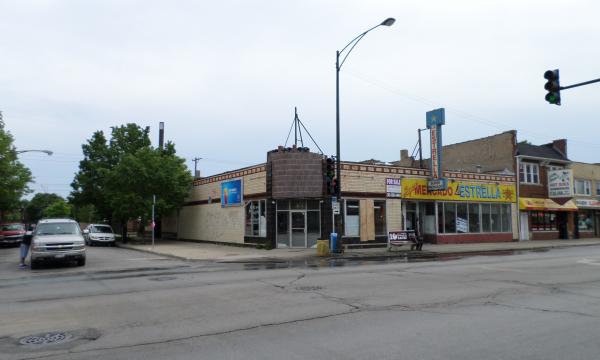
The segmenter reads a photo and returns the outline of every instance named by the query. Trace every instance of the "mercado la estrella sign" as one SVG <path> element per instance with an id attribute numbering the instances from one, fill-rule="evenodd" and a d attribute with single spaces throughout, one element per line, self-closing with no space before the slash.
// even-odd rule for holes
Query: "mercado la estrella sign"
<path id="1" fill-rule="evenodd" d="M 428 191 L 428 180 L 423 178 L 404 178 L 402 181 L 403 198 L 408 199 L 438 200 L 459 201 L 478 201 L 501 202 L 516 202 L 516 189 L 514 184 L 507 184 L 487 183 L 463 181 L 457 180 L 453 182 L 449 182 L 447 188 L 443 190 L 432 191 Z"/>

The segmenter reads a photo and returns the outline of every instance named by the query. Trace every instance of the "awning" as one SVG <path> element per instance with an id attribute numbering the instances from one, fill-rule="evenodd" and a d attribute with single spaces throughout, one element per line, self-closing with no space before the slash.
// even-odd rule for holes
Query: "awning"
<path id="1" fill-rule="evenodd" d="M 550 199 L 534 198 L 520 198 L 519 201 L 520 209 L 523 210 L 551 211 L 577 211 L 578 208 L 572 199 L 568 201 L 562 205 L 561 205 Z"/>

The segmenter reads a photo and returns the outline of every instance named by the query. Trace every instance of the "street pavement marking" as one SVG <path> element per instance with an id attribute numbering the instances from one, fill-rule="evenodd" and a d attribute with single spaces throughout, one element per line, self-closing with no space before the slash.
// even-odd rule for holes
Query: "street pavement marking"
<path id="1" fill-rule="evenodd" d="M 576 262 L 582 264 L 597 266 L 600 266 L 600 260 L 584 259 L 586 258 L 579 260 Z"/>

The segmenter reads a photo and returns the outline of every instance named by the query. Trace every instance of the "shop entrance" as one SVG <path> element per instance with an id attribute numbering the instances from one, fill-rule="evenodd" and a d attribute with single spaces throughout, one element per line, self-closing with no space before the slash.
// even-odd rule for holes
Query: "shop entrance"
<path id="1" fill-rule="evenodd" d="M 316 242 L 320 235 L 320 218 L 319 201 L 311 200 L 281 200 L 277 202 L 277 248 L 311 248 L 316 246 Z"/>
<path id="2" fill-rule="evenodd" d="M 406 201 L 404 208 L 404 226 L 405 230 L 416 230 L 418 225 L 420 233 L 424 235 L 435 235 L 436 231 L 435 206 L 435 202 L 416 202 Z M 426 241 L 431 240 L 426 237 L 425 236 Z"/>

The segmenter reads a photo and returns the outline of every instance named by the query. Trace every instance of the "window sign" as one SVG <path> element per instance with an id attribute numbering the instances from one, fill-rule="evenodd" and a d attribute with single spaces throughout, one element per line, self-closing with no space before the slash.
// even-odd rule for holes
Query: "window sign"
<path id="1" fill-rule="evenodd" d="M 388 198 L 400 198 L 401 196 L 401 179 L 391 178 L 387 178 L 386 181 L 386 193 Z"/>
<path id="2" fill-rule="evenodd" d="M 237 206 L 241 206 L 243 201 L 242 182 L 241 178 L 236 180 L 221 182 L 221 207 Z"/>
<path id="3" fill-rule="evenodd" d="M 559 170 L 552 170 L 548 171 L 548 192 L 550 198 L 569 197 L 573 197 L 573 174 L 572 170 L 568 169 L 563 169 Z"/>
<path id="4" fill-rule="evenodd" d="M 465 233 L 469 232 L 468 220 L 458 217 L 456 219 L 456 231 L 460 233 Z"/>

